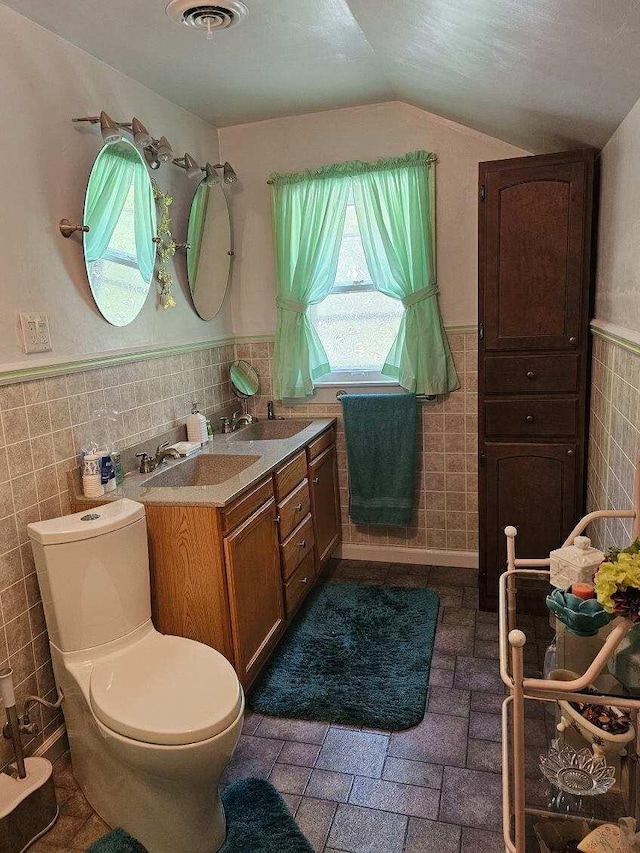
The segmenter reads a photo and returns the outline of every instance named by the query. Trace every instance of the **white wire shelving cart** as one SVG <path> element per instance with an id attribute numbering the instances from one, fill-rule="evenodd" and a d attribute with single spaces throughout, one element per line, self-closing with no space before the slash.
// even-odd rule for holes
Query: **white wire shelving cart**
<path id="1" fill-rule="evenodd" d="M 525 670 L 526 633 L 518 627 L 517 588 L 519 582 L 549 580 L 549 557 L 538 559 L 521 559 L 516 557 L 516 529 L 508 526 L 505 530 L 507 549 L 507 570 L 500 576 L 499 595 L 499 654 L 501 678 L 508 689 L 502 708 L 502 757 L 503 831 L 506 853 L 532 853 L 526 846 L 526 817 L 577 820 L 584 820 L 595 825 L 629 815 L 637 818 L 635 744 L 630 744 L 629 757 L 621 759 L 620 774 L 624 787 L 617 797 L 624 802 L 623 812 L 599 817 L 593 813 L 560 813 L 550 805 L 546 807 L 528 807 L 526 789 L 526 739 L 525 702 L 531 700 L 556 705 L 560 700 L 628 709 L 634 718 L 640 709 L 640 693 L 631 696 L 612 676 L 604 675 L 607 664 L 633 624 L 630 620 L 618 618 L 593 638 L 573 638 L 557 621 L 558 665 L 583 673 L 571 681 L 527 677 Z M 592 512 L 582 518 L 567 538 L 564 545 L 569 545 L 597 519 L 616 518 L 633 519 L 633 538 L 640 536 L 640 460 L 635 475 L 633 508 L 622 510 L 603 510 Z M 582 692 L 595 684 L 598 693 Z"/>

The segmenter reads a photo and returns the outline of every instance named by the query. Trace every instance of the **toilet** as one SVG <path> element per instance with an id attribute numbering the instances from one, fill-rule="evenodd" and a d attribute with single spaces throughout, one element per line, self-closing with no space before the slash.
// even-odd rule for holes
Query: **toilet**
<path id="1" fill-rule="evenodd" d="M 244 714 L 244 694 L 233 667 L 219 652 L 193 640 L 158 633 L 151 622 L 150 583 L 145 511 L 141 504 L 124 498 L 89 511 L 28 525 L 48 630 L 56 681 L 64 695 L 63 708 L 70 745 L 73 773 L 92 807 L 112 827 L 122 827 L 153 853 L 216 853 L 225 841 L 226 824 L 217 786 L 238 742 Z"/>

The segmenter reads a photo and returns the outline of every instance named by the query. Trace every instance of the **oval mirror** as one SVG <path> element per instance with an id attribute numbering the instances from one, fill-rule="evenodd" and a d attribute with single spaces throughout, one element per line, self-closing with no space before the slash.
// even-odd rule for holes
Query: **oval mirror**
<path id="1" fill-rule="evenodd" d="M 106 320 L 117 327 L 127 325 L 138 315 L 147 297 L 153 276 L 156 251 L 153 239 L 156 232 L 156 213 L 152 185 L 143 157 L 135 146 L 127 140 L 122 139 L 105 145 L 97 156 L 90 174 L 85 201 L 83 222 L 90 228 L 83 236 L 86 271 L 93 296 L 97 306 Z"/>
<path id="2" fill-rule="evenodd" d="M 230 365 L 230 378 L 235 395 L 243 399 L 253 396 L 259 392 L 259 378 L 254 368 L 247 362 L 243 360 L 237 360 Z"/>
<path id="3" fill-rule="evenodd" d="M 189 285 L 194 306 L 199 316 L 204 320 L 210 320 L 214 318 L 222 306 L 228 285 L 232 253 L 230 220 L 226 198 L 221 186 L 217 185 L 209 187 L 204 178 L 197 188 L 192 201 L 189 218 L 187 240 L 187 268 Z"/>

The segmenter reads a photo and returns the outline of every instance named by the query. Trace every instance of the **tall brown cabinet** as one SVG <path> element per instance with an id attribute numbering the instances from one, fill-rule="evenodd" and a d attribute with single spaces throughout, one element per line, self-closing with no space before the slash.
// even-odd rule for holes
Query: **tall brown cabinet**
<path id="1" fill-rule="evenodd" d="M 504 527 L 511 524 L 518 528 L 517 549 L 519 557 L 542 557 L 558 546 L 582 512 L 584 503 L 589 354 L 590 287 L 595 151 L 578 151 L 481 163 L 479 178 L 479 435 L 480 596 L 482 609 L 496 609 L 498 578 L 506 563 Z"/>

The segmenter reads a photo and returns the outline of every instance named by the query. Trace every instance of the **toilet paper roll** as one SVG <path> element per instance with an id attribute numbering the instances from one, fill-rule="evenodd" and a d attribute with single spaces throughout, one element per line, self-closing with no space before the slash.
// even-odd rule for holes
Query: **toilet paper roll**
<path id="1" fill-rule="evenodd" d="M 84 475 L 82 477 L 84 497 L 98 497 L 104 495 L 104 487 L 101 482 L 101 474 L 94 474 Z"/>

